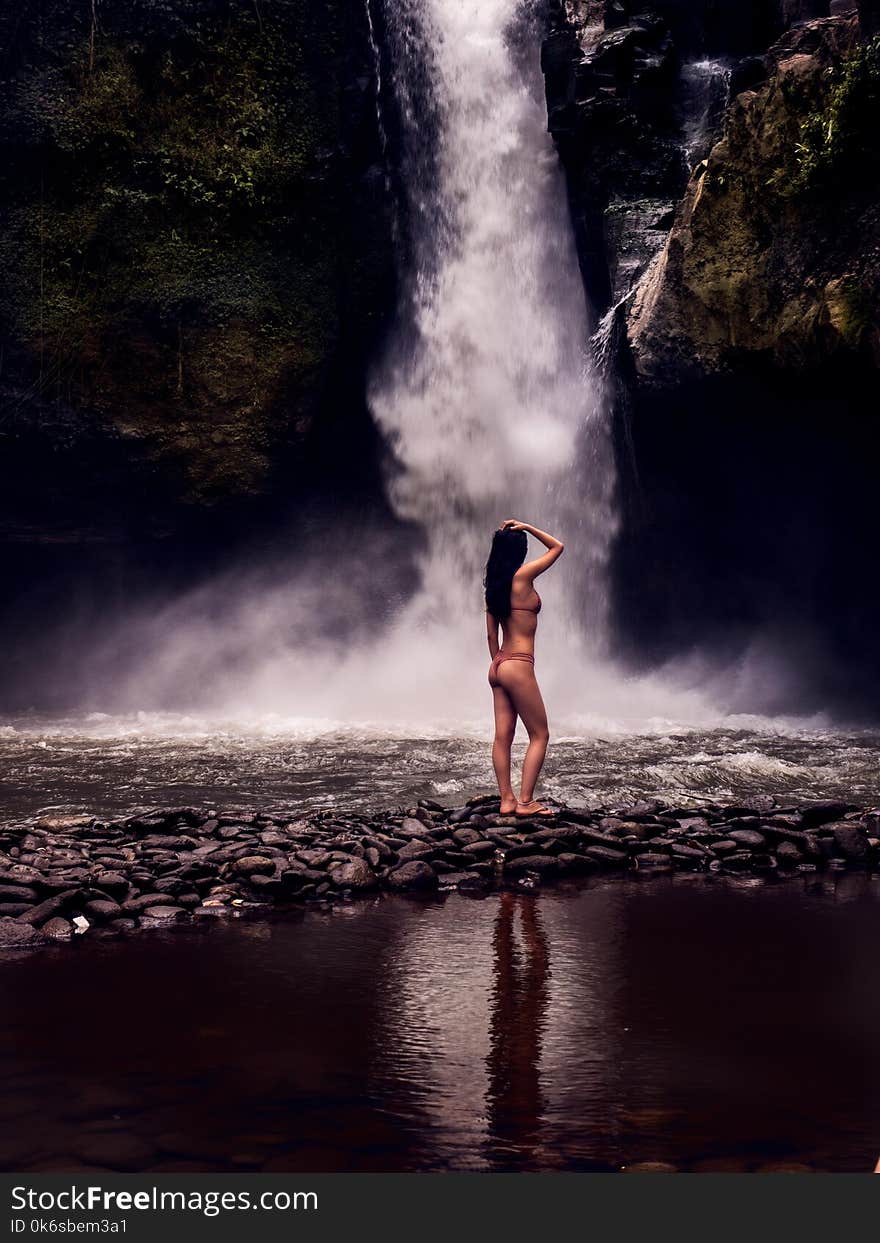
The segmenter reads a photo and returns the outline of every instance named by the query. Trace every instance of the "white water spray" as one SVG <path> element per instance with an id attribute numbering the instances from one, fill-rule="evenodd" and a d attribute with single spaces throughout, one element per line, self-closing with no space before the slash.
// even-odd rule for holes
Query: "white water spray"
<path id="1" fill-rule="evenodd" d="M 547 128 L 533 6 L 524 0 L 387 0 L 386 17 L 403 131 L 403 176 L 413 257 L 397 334 L 374 373 L 369 394 L 373 414 L 391 442 L 398 462 L 388 485 L 397 512 L 426 530 L 421 589 L 384 641 L 405 675 L 409 647 L 418 647 L 422 692 L 435 664 L 441 679 L 467 682 L 487 660 L 482 640 L 481 575 L 492 532 L 504 518 L 513 516 L 559 533 L 569 546 L 567 557 L 540 585 L 549 605 L 541 617 L 541 675 L 570 681 L 573 665 L 596 664 L 603 645 L 606 620 L 605 568 L 614 526 L 614 464 L 607 408 L 588 354 L 589 326 L 561 170 Z M 422 110 L 427 95 L 431 120 L 426 132 Z"/>
<path id="2" fill-rule="evenodd" d="M 371 377 L 368 401 L 397 458 L 387 486 L 396 511 L 425 532 L 420 588 L 404 605 L 388 602 L 388 621 L 378 638 L 361 637 L 339 652 L 337 619 L 354 620 L 375 586 L 377 560 L 397 558 L 400 550 L 367 537 L 351 563 L 331 552 L 292 573 L 255 569 L 249 582 L 238 572 L 185 596 L 159 614 L 133 621 L 118 644 L 147 654 L 122 693 L 134 705 L 181 697 L 218 717 L 255 719 L 270 714 L 308 729 L 356 728 L 380 733 L 421 722 L 437 734 L 488 729 L 491 716 L 481 577 L 493 530 L 508 516 L 531 522 L 564 538 L 567 554 L 539 583 L 544 600 L 535 659 L 555 727 L 570 731 L 651 723 L 651 718 L 706 719 L 706 706 L 698 694 L 671 691 L 664 678 L 625 682 L 603 658 L 607 625 L 606 570 L 615 526 L 615 477 L 609 409 L 588 349 L 590 328 L 561 171 L 546 125 L 536 0 L 384 0 L 382 12 L 398 114 L 403 195 L 396 237 L 411 259 L 395 333 Z M 377 73 L 382 67 L 370 9 L 367 13 Z"/>

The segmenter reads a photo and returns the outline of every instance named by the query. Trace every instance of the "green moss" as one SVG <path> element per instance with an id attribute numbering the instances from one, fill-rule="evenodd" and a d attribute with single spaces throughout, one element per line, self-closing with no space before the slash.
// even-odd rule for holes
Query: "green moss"
<path id="1" fill-rule="evenodd" d="M 770 184 L 784 198 L 833 189 L 836 178 L 845 178 L 851 186 L 874 185 L 880 166 L 880 149 L 876 140 L 880 126 L 880 37 L 862 46 L 840 66 L 828 71 L 825 90 L 818 106 L 801 121 L 798 139 L 785 162 L 771 177 Z"/>
<path id="2" fill-rule="evenodd" d="M 41 396 L 100 411 L 128 434 L 146 437 L 156 454 L 179 458 L 193 499 L 259 488 L 272 438 L 300 435 L 340 333 L 340 192 L 329 153 L 336 147 L 341 122 L 338 15 L 290 0 L 274 10 L 236 2 L 182 19 L 169 9 L 169 28 L 146 29 L 141 38 L 100 26 L 94 49 L 82 27 L 21 79 L 13 107 L 19 132 L 33 134 L 32 155 L 5 176 L 9 206 L 0 248 L 7 283 L 0 293 L 0 319 L 21 360 L 20 384 Z"/>

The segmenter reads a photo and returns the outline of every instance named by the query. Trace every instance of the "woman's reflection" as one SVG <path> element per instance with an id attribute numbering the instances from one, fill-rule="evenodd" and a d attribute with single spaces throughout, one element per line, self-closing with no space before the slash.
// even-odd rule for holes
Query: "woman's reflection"
<path id="1" fill-rule="evenodd" d="M 493 1167 L 505 1169 L 536 1168 L 544 1105 L 540 1081 L 542 1038 L 548 1002 L 549 952 L 537 902 L 533 896 L 502 892 L 494 930 L 494 984 L 490 1020 L 490 1049 L 487 1060 L 487 1157 Z M 520 912 L 521 946 L 515 935 L 515 914 Z"/>

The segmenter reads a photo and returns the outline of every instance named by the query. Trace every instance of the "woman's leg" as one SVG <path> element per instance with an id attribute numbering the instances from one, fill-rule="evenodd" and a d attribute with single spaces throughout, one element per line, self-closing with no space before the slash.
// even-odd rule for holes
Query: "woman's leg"
<path id="1" fill-rule="evenodd" d="M 543 764 L 549 739 L 546 711 L 538 684 L 532 666 L 520 661 L 506 661 L 499 667 L 499 676 L 516 712 L 523 722 L 529 735 L 529 741 L 523 764 L 520 801 L 524 804 L 533 802 L 535 786 Z"/>
<path id="2" fill-rule="evenodd" d="M 492 750 L 492 760 L 501 799 L 501 809 L 505 814 L 515 810 L 516 801 L 511 782 L 511 749 L 516 727 L 516 712 L 507 691 L 501 686 L 492 686 L 495 721 L 495 735 Z"/>

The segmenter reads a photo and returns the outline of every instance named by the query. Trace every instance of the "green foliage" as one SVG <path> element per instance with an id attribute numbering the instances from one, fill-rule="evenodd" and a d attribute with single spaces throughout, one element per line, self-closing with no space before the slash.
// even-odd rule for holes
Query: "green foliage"
<path id="1" fill-rule="evenodd" d="M 7 133 L 14 132 L 13 158 L 0 173 L 7 204 L 0 258 L 7 279 L 0 289 L 0 325 L 19 352 L 22 380 L 41 396 L 91 405 L 163 443 L 182 436 L 194 461 L 205 454 L 189 447 L 188 422 L 210 420 L 257 449 L 224 466 L 221 443 L 195 490 L 215 488 L 218 470 L 237 470 L 237 487 L 264 467 L 260 455 L 282 394 L 302 394 L 331 355 L 338 330 L 340 192 L 330 156 L 340 130 L 339 17 L 332 4 L 325 10 L 291 0 L 275 9 L 243 3 L 189 13 L 186 5 L 153 4 L 143 31 L 99 27 L 94 46 L 82 24 L 62 32 L 50 27 L 52 46 L 38 49 L 9 90 Z"/>
<path id="2" fill-rule="evenodd" d="M 838 68 L 829 72 L 830 84 L 821 106 L 807 116 L 800 124 L 799 140 L 794 145 L 793 158 L 774 173 L 770 184 L 785 197 L 794 197 L 811 192 L 820 192 L 833 186 L 837 178 L 844 178 L 849 186 L 872 184 L 880 167 L 880 149 L 876 140 L 880 127 L 880 38 L 876 38 L 861 47 Z"/>

